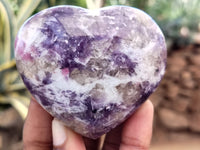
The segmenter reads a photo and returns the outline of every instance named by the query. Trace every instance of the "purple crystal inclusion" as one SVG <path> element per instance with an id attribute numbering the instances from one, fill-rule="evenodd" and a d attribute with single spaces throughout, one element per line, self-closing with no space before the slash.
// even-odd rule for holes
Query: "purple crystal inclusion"
<path id="1" fill-rule="evenodd" d="M 152 18 L 142 11 L 134 8 L 122 6 L 113 6 L 102 8 L 98 10 L 88 10 L 83 8 L 70 6 L 57 6 L 42 11 L 27 20 L 21 28 L 16 38 L 15 52 L 17 67 L 26 86 L 30 92 L 41 105 L 46 110 L 53 116 L 65 123 L 66 125 L 84 136 L 94 139 L 109 131 L 121 123 L 141 105 L 157 87 L 164 73 L 166 64 L 166 49 L 164 36 L 159 28 Z"/>

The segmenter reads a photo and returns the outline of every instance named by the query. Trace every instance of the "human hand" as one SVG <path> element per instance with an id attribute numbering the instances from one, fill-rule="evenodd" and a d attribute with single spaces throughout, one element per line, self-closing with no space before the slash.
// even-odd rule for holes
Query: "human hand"
<path id="1" fill-rule="evenodd" d="M 40 106 L 35 100 L 31 100 L 31 101 L 27 118 L 25 122 L 23 133 L 24 150 L 52 150 L 53 148 L 57 150 L 97 150 L 99 141 L 86 138 L 79 135 L 68 128 L 63 126 L 63 124 L 55 119 Z M 109 132 L 106 136 L 104 143 L 103 150 L 148 150 L 150 144 L 152 133 L 153 111 L 153 105 L 148 99 L 131 117 L 122 124 L 117 127 Z"/>

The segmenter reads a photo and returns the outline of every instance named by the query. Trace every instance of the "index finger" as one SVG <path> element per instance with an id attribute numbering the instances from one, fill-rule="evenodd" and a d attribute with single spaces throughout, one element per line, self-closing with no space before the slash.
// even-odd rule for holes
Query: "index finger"
<path id="1" fill-rule="evenodd" d="M 24 125 L 23 134 L 23 140 L 24 150 L 51 150 L 53 146 L 52 145 L 52 131 L 51 133 L 52 123 L 53 117 L 48 113 L 37 103 L 35 99 L 32 98 L 31 102 L 30 102 L 28 114 Z"/>
<path id="2" fill-rule="evenodd" d="M 122 137 L 121 141 L 120 150 L 133 149 L 148 150 L 150 145 L 152 134 L 153 122 L 153 118 L 154 110 L 153 105 L 150 100 L 147 100 L 130 118 L 126 121 L 124 127 L 122 131 Z"/>

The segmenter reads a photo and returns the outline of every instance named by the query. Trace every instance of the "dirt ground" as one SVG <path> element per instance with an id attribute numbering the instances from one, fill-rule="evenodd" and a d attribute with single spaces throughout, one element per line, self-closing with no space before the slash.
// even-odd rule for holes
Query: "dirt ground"
<path id="1" fill-rule="evenodd" d="M 154 129 L 153 133 L 152 146 L 151 150 L 200 150 L 200 45 L 190 45 L 183 48 L 175 49 L 169 52 L 166 72 L 164 77 L 155 93 L 150 96 L 150 99 L 153 103 L 155 108 Z"/>
<path id="2" fill-rule="evenodd" d="M 156 144 L 151 146 L 150 150 L 199 150 L 200 148 L 200 142 L 196 141 L 197 142 L 191 141 L 187 141 L 189 142 L 178 142 L 162 143 Z"/>

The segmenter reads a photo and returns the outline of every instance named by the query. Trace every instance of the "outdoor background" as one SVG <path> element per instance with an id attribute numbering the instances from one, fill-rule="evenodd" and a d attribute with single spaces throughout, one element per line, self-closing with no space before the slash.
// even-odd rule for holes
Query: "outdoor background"
<path id="1" fill-rule="evenodd" d="M 43 9 L 53 6 L 62 4 L 73 5 L 89 8 L 96 8 L 111 5 L 124 5 L 136 7 L 141 9 L 148 13 L 160 26 L 166 38 L 168 50 L 168 60 L 166 73 L 162 81 L 157 90 L 150 98 L 155 107 L 155 115 L 153 136 L 151 150 L 200 150 L 200 1 L 198 0 L 96 0 L 97 4 L 92 1 L 94 0 L 0 0 L 0 150 L 22 150 L 22 130 L 25 117 L 27 113 L 30 96 L 23 84 L 16 69 L 14 55 L 14 39 L 19 28 L 28 17 Z"/>

